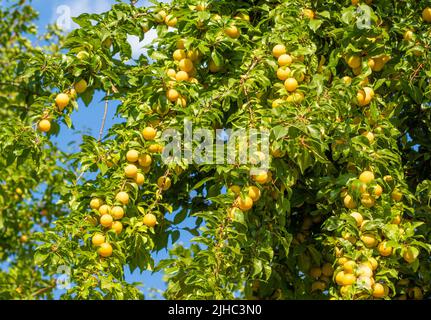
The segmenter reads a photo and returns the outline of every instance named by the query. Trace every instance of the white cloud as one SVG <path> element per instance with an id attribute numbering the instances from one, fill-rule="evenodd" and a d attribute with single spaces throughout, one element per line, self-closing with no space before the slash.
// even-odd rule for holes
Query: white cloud
<path id="1" fill-rule="evenodd" d="M 152 29 L 146 33 L 144 39 L 140 42 L 138 37 L 137 36 L 129 35 L 127 40 L 131 46 L 132 50 L 132 55 L 133 59 L 137 59 L 141 54 L 146 54 L 147 50 L 143 47 L 151 43 L 157 36 L 156 30 Z"/>

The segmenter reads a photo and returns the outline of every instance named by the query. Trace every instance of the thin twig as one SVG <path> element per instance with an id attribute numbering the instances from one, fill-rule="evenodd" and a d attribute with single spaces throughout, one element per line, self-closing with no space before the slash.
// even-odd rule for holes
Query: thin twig
<path id="1" fill-rule="evenodd" d="M 108 101 L 107 96 L 109 95 L 109 91 L 108 91 L 105 98 L 106 100 L 105 99 L 104 113 L 101 126 L 99 133 L 99 137 L 98 141 L 100 142 L 102 138 L 103 133 L 105 124 L 106 122 L 107 113 L 108 109 Z"/>

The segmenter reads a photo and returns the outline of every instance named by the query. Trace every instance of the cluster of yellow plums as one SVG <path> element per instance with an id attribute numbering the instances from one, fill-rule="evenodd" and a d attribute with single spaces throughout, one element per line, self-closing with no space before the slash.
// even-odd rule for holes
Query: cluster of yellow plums
<path id="1" fill-rule="evenodd" d="M 115 198 L 115 206 L 106 205 L 103 200 L 99 198 L 93 198 L 90 203 L 91 209 L 96 210 L 100 216 L 99 223 L 106 230 L 114 230 L 118 236 L 123 231 L 123 225 L 119 220 L 123 218 L 125 213 L 124 209 L 129 203 L 129 197 L 128 193 L 124 191 L 120 191 Z M 123 168 L 126 179 L 132 179 L 138 186 L 142 186 L 145 181 L 145 177 L 141 170 L 146 174 L 151 170 L 152 158 L 147 152 L 142 154 L 138 151 L 134 149 L 129 149 L 126 154 L 127 165 Z M 97 247 L 99 255 L 103 257 L 108 257 L 112 255 L 112 246 L 107 242 L 104 234 L 100 233 L 96 233 L 92 238 L 92 244 Z M 152 228 L 156 226 L 157 222 L 156 216 L 151 213 L 146 213 L 143 218 L 142 223 L 148 227 Z M 171 186 L 171 179 L 166 176 L 158 177 L 157 183 L 158 187 L 164 191 L 168 190 Z M 145 127 L 142 132 L 143 138 L 147 141 L 153 141 L 157 134 L 156 129 L 149 127 Z M 157 146 L 151 152 L 160 152 L 160 145 L 156 144 L 151 144 L 149 150 L 151 146 Z"/>
<path id="2" fill-rule="evenodd" d="M 85 92 L 88 86 L 87 82 L 84 78 L 75 83 L 73 87 L 65 93 L 60 93 L 56 96 L 55 100 L 55 104 L 59 112 L 62 112 L 69 104 L 71 99 L 76 99 L 77 95 Z M 51 122 L 48 115 L 45 115 L 38 123 L 38 130 L 42 132 L 49 132 L 51 128 Z"/>
<path id="3" fill-rule="evenodd" d="M 187 101 L 185 97 L 181 95 L 175 88 L 176 83 L 185 82 L 195 83 L 199 83 L 195 77 L 197 72 L 195 65 L 197 63 L 200 61 L 201 57 L 199 50 L 195 49 L 185 50 L 185 39 L 181 39 L 177 41 L 177 48 L 173 54 L 173 58 L 177 67 L 177 70 L 171 68 L 166 71 L 167 76 L 172 80 L 168 82 L 168 89 L 166 94 L 169 101 L 177 103 L 183 107 L 187 106 Z"/>
<path id="4" fill-rule="evenodd" d="M 114 230 L 117 235 L 121 233 L 123 229 L 123 224 L 119 221 L 124 217 L 125 213 L 124 207 L 129 203 L 129 196 L 127 192 L 121 191 L 116 196 L 116 203 L 114 206 L 110 206 L 104 202 L 101 198 L 93 198 L 90 202 L 90 208 L 98 212 L 99 216 L 100 216 L 99 221 L 100 225 L 106 230 Z M 105 257 L 110 257 L 113 251 L 112 247 L 110 243 L 106 242 L 106 236 L 102 233 L 95 233 L 92 238 L 92 244 L 98 248 L 98 252 L 100 256 Z"/>
<path id="5" fill-rule="evenodd" d="M 256 186 L 248 186 L 244 192 L 245 196 L 241 196 L 241 187 L 237 185 L 233 185 L 229 187 L 229 190 L 233 192 L 237 197 L 233 204 L 233 208 L 237 208 L 244 212 L 249 211 L 253 206 L 261 197 L 261 190 Z M 230 218 L 233 219 L 234 209 L 229 209 L 228 213 Z"/>
<path id="6" fill-rule="evenodd" d="M 162 10 L 159 10 L 155 16 L 155 21 L 159 23 L 164 23 L 169 27 L 175 28 L 178 21 L 178 20 L 175 16 L 171 14 L 167 14 L 166 11 Z"/>
<path id="7" fill-rule="evenodd" d="M 361 195 L 360 201 L 362 205 L 367 208 L 372 208 L 375 204 L 376 200 L 381 196 L 383 192 L 383 188 L 378 184 L 374 181 L 375 179 L 374 173 L 370 171 L 365 171 L 360 174 L 359 178 L 353 181 L 350 186 L 350 191 L 359 191 Z M 352 196 L 344 191 L 342 195 L 344 196 L 344 204 L 346 208 L 350 209 L 354 209 L 358 207 L 357 203 Z M 399 202 L 402 198 L 402 192 L 395 188 L 391 193 L 391 197 L 394 201 Z M 384 176 L 385 181 L 392 181 L 390 176 Z M 367 138 L 371 139 L 371 135 L 369 138 L 367 135 Z"/>
<path id="8" fill-rule="evenodd" d="M 382 283 L 376 283 L 373 277 L 378 267 L 378 263 L 376 259 L 371 257 L 364 261 L 357 261 L 343 256 L 342 251 L 336 247 L 337 262 L 339 266 L 336 273 L 335 281 L 340 287 L 340 294 L 345 297 L 350 290 L 351 286 L 355 284 L 357 289 L 372 293 L 372 296 L 376 298 L 385 298 L 388 294 L 388 286 Z M 348 192 L 359 192 L 361 205 L 366 208 L 371 208 L 375 206 L 376 200 L 380 198 L 383 193 L 383 188 L 375 181 L 375 177 L 373 172 L 367 170 L 362 172 L 359 177 L 350 183 L 349 188 L 344 189 L 342 193 L 344 197 L 344 204 L 347 209 L 353 210 L 358 208 L 358 205 L 354 199 Z M 364 246 L 369 249 L 377 250 L 378 255 L 382 258 L 391 256 L 393 253 L 393 249 L 386 240 L 380 242 L 374 234 L 366 231 L 366 225 L 371 220 L 366 220 L 360 212 L 356 211 L 351 211 L 350 216 L 355 220 L 357 228 L 361 231 L 360 240 L 359 244 L 356 237 L 347 232 L 343 232 L 342 237 L 354 245 Z M 402 252 L 403 259 L 410 264 L 417 260 L 418 250 L 406 245 Z M 402 199 L 403 195 L 401 191 L 394 187 L 391 193 L 391 198 L 395 203 L 399 203 Z M 400 225 L 402 218 L 400 214 L 392 218 L 391 224 Z M 393 183 L 393 178 L 388 175 L 383 177 L 383 180 L 388 183 Z M 402 227 L 399 232 L 403 232 Z"/>
<path id="9" fill-rule="evenodd" d="M 311 277 L 315 280 L 312 284 L 311 286 L 311 290 L 312 292 L 319 291 L 324 291 L 329 283 L 331 282 L 331 278 L 333 274 L 334 270 L 331 264 L 327 262 L 320 266 L 315 266 L 311 268 L 310 267 L 309 273 L 310 277 Z"/>

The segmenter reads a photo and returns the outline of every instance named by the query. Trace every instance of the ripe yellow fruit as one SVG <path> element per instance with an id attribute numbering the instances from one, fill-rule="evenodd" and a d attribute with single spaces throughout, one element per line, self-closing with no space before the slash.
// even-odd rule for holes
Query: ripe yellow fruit
<path id="1" fill-rule="evenodd" d="M 205 3 L 200 3 L 196 5 L 195 10 L 198 11 L 205 11 L 207 6 L 207 4 Z"/>
<path id="2" fill-rule="evenodd" d="M 303 15 L 312 20 L 313 19 L 315 18 L 315 14 L 313 10 L 309 9 L 303 9 L 302 11 Z"/>
<path id="3" fill-rule="evenodd" d="M 168 177 L 163 176 L 158 178 L 157 183 L 158 187 L 165 191 L 169 189 L 170 189 L 171 185 L 171 179 Z"/>
<path id="4" fill-rule="evenodd" d="M 136 165 L 132 164 L 130 164 L 126 166 L 124 170 L 126 177 L 131 178 L 135 178 L 138 172 Z"/>
<path id="5" fill-rule="evenodd" d="M 98 250 L 99 255 L 103 257 L 109 257 L 111 256 L 113 251 L 112 247 L 108 242 L 107 244 L 106 242 L 101 244 Z"/>
<path id="6" fill-rule="evenodd" d="M 122 232 L 123 228 L 123 226 L 121 222 L 119 221 L 114 221 L 111 226 L 111 229 L 114 230 L 117 235 L 118 235 Z"/>
<path id="7" fill-rule="evenodd" d="M 111 214 L 112 216 L 115 220 L 119 220 L 123 218 L 124 216 L 124 209 L 122 207 L 118 206 L 114 206 L 111 210 Z"/>
<path id="8" fill-rule="evenodd" d="M 60 111 L 63 111 L 65 107 L 69 104 L 70 100 L 69 96 L 68 95 L 64 93 L 61 93 L 57 95 L 55 99 L 55 102 L 57 106 Z"/>
<path id="9" fill-rule="evenodd" d="M 126 157 L 127 161 L 133 163 L 137 162 L 139 158 L 139 152 L 135 150 L 132 149 L 127 152 Z"/>
<path id="10" fill-rule="evenodd" d="M 393 181 L 393 177 L 389 175 L 387 175 L 383 177 L 383 179 L 385 182 L 389 183 Z"/>
<path id="11" fill-rule="evenodd" d="M 99 233 L 96 233 L 92 238 L 92 244 L 95 246 L 99 246 L 105 242 L 105 236 Z"/>
<path id="12" fill-rule="evenodd" d="M 353 273 L 356 267 L 356 265 L 355 261 L 350 260 L 350 261 L 345 262 L 343 265 L 343 270 L 345 274 L 349 273 Z"/>
<path id="13" fill-rule="evenodd" d="M 366 184 L 368 184 L 374 180 L 375 178 L 374 174 L 370 171 L 365 171 L 360 174 L 359 179 L 360 181 Z"/>
<path id="14" fill-rule="evenodd" d="M 113 218 L 112 216 L 108 214 L 105 214 L 101 216 L 100 220 L 100 224 L 104 227 L 106 227 L 106 228 L 111 226 L 113 222 Z"/>
<path id="15" fill-rule="evenodd" d="M 187 106 L 187 100 L 184 96 L 180 96 L 178 100 L 177 99 L 177 104 L 182 107 L 183 107 L 183 108 Z"/>
<path id="16" fill-rule="evenodd" d="M 129 202 L 129 197 L 128 193 L 127 193 L 123 191 L 119 192 L 116 196 L 116 200 L 123 204 L 123 205 L 127 205 Z"/>
<path id="17" fill-rule="evenodd" d="M 376 57 L 378 58 L 373 58 L 374 62 L 374 66 L 370 69 L 373 69 L 371 70 L 377 72 L 381 71 L 384 67 L 386 63 L 383 59 L 382 57 Z"/>
<path id="18" fill-rule="evenodd" d="M 239 37 L 240 36 L 240 32 L 238 28 L 236 26 L 232 25 L 231 25 L 224 30 L 225 34 L 231 38 L 235 39 Z"/>
<path id="19" fill-rule="evenodd" d="M 164 20 L 166 25 L 173 28 L 174 27 L 176 26 L 177 22 L 177 18 L 172 15 L 167 15 Z"/>
<path id="20" fill-rule="evenodd" d="M 345 263 L 349 260 L 345 257 L 340 257 L 337 262 L 339 265 L 344 265 L 344 263 Z"/>
<path id="21" fill-rule="evenodd" d="M 143 219 L 143 224 L 147 226 L 147 227 L 151 227 L 151 228 L 155 227 L 157 223 L 157 219 L 155 215 L 150 213 L 149 213 L 145 215 Z"/>
<path id="22" fill-rule="evenodd" d="M 373 287 L 373 291 L 372 293 L 373 297 L 378 298 L 382 298 L 386 296 L 387 290 L 384 285 L 383 285 L 379 283 L 375 283 Z"/>
<path id="23" fill-rule="evenodd" d="M 368 140 L 370 144 L 374 142 L 375 138 L 373 133 L 371 132 L 365 132 L 361 134 L 366 137 Z"/>
<path id="24" fill-rule="evenodd" d="M 350 85 L 352 81 L 352 78 L 348 76 L 344 76 L 342 79 L 343 81 L 346 85 Z"/>
<path id="25" fill-rule="evenodd" d="M 269 180 L 269 173 L 263 171 L 259 173 L 258 174 L 253 176 L 253 180 L 261 184 L 264 184 L 268 182 Z"/>
<path id="26" fill-rule="evenodd" d="M 189 80 L 189 76 L 187 72 L 183 71 L 179 71 L 176 75 L 175 77 L 177 81 L 187 81 Z"/>
<path id="27" fill-rule="evenodd" d="M 428 7 L 424 9 L 422 13 L 422 17 L 425 22 L 431 23 L 431 8 L 429 7 Z"/>
<path id="28" fill-rule="evenodd" d="M 275 58 L 279 58 L 279 57 L 287 52 L 285 46 L 281 44 L 277 44 L 279 45 L 275 45 L 272 50 L 272 53 Z"/>
<path id="29" fill-rule="evenodd" d="M 283 67 L 284 66 L 290 66 L 293 60 L 291 56 L 288 54 L 283 54 L 278 58 L 278 62 L 279 66 Z"/>
<path id="30" fill-rule="evenodd" d="M 411 30 L 407 30 L 404 34 L 403 36 L 404 40 L 409 41 L 411 41 L 413 38 L 414 33 Z"/>
<path id="31" fill-rule="evenodd" d="M 236 200 L 237 205 L 239 209 L 243 211 L 247 211 L 251 209 L 253 206 L 253 201 L 251 197 L 247 196 L 246 195 L 243 199 L 240 195 Z"/>
<path id="32" fill-rule="evenodd" d="M 173 55 L 173 59 L 177 61 L 180 61 L 186 58 L 186 52 L 182 49 L 178 49 L 174 51 Z"/>
<path id="33" fill-rule="evenodd" d="M 155 17 L 156 22 L 160 23 L 164 21 L 167 15 L 166 11 L 162 10 L 158 11 Z"/>
<path id="34" fill-rule="evenodd" d="M 276 108 L 283 104 L 285 101 L 282 99 L 275 99 L 272 103 L 272 108 Z"/>
<path id="35" fill-rule="evenodd" d="M 176 75 L 176 71 L 173 69 L 169 69 L 166 71 L 166 75 L 171 78 L 174 79 L 175 79 Z"/>
<path id="36" fill-rule="evenodd" d="M 366 95 L 365 98 L 365 103 L 367 104 L 371 101 L 375 94 L 374 90 L 372 89 L 374 88 L 368 87 L 364 87 L 363 89 Z"/>
<path id="37" fill-rule="evenodd" d="M 187 52 L 187 58 L 188 58 L 193 62 L 197 61 L 199 60 L 201 56 L 199 50 L 195 49 L 192 49 Z"/>
<path id="38" fill-rule="evenodd" d="M 376 259 L 372 257 L 370 257 L 369 259 L 368 257 L 368 262 L 370 265 L 373 271 L 377 269 L 378 265 L 378 263 Z"/>
<path id="39" fill-rule="evenodd" d="M 111 207 L 107 205 L 101 205 L 99 209 L 100 216 L 101 215 L 110 214 L 111 212 Z"/>
<path id="40" fill-rule="evenodd" d="M 350 68 L 355 69 L 361 67 L 361 62 L 362 64 L 361 58 L 358 56 L 353 55 L 353 56 L 348 57 L 346 61 Z"/>
<path id="41" fill-rule="evenodd" d="M 311 286 L 311 292 L 318 291 L 324 291 L 326 287 L 326 283 L 322 281 L 315 281 L 317 282 L 313 282 Z"/>
<path id="42" fill-rule="evenodd" d="M 391 223 L 394 224 L 399 225 L 401 222 L 401 215 L 397 215 L 392 219 Z"/>
<path id="43" fill-rule="evenodd" d="M 368 77 L 365 77 L 364 79 L 360 81 L 359 85 L 362 87 L 368 84 L 369 84 L 369 80 Z"/>
<path id="44" fill-rule="evenodd" d="M 85 92 L 87 90 L 88 84 L 86 80 L 82 79 L 81 80 L 76 83 L 75 82 L 74 88 L 76 92 L 76 93 L 80 94 Z"/>
<path id="45" fill-rule="evenodd" d="M 179 96 L 180 96 L 178 91 L 175 89 L 169 89 L 167 93 L 167 98 L 172 102 L 176 102 L 178 100 Z"/>
<path id="46" fill-rule="evenodd" d="M 103 200 L 102 200 L 99 198 L 93 198 L 90 202 L 90 208 L 93 209 L 98 210 L 103 204 Z"/>
<path id="47" fill-rule="evenodd" d="M 156 136 L 157 132 L 154 128 L 150 127 L 146 127 L 142 132 L 142 134 L 145 140 L 150 141 L 154 140 Z"/>
<path id="48" fill-rule="evenodd" d="M 342 285 L 345 286 L 351 285 L 355 283 L 356 281 L 356 276 L 354 274 L 350 273 L 344 273 L 344 275 L 342 279 Z"/>
<path id="49" fill-rule="evenodd" d="M 391 197 L 394 201 L 399 202 L 402 200 L 403 195 L 401 191 L 397 189 L 396 189 L 391 193 Z"/>
<path id="50" fill-rule="evenodd" d="M 38 122 L 40 123 L 37 124 L 37 128 L 40 130 L 38 131 L 47 132 L 50 130 L 51 130 L 51 122 L 49 120 L 45 119 L 44 119 Z"/>
<path id="51" fill-rule="evenodd" d="M 177 47 L 177 49 L 185 49 L 185 45 L 186 39 L 178 39 L 176 43 Z"/>
<path id="52" fill-rule="evenodd" d="M 361 240 L 367 248 L 371 248 L 376 246 L 378 242 L 374 235 L 370 234 L 365 234 L 360 237 Z"/>
<path id="53" fill-rule="evenodd" d="M 366 105 L 365 100 L 365 92 L 363 90 L 359 90 L 357 93 L 356 100 L 357 98 L 358 104 L 358 105 L 362 106 Z"/>
<path id="54" fill-rule="evenodd" d="M 320 267 L 315 267 L 311 268 L 309 273 L 311 277 L 317 279 L 322 275 L 322 271 Z"/>
<path id="55" fill-rule="evenodd" d="M 344 239 L 352 243 L 353 244 L 355 244 L 357 241 L 356 237 L 353 235 L 347 232 L 343 234 L 343 239 Z"/>
<path id="56" fill-rule="evenodd" d="M 375 205 L 375 201 L 374 197 L 367 193 L 365 193 L 361 195 L 361 203 L 364 207 L 369 208 L 373 207 Z"/>
<path id="57" fill-rule="evenodd" d="M 280 80 L 284 81 L 289 78 L 291 72 L 290 68 L 287 67 L 277 68 L 277 78 Z"/>
<path id="58" fill-rule="evenodd" d="M 216 65 L 216 63 L 212 60 L 210 60 L 209 63 L 208 67 L 209 67 L 210 72 L 215 73 L 220 71 L 221 70 L 221 66 Z"/>
<path id="59" fill-rule="evenodd" d="M 248 194 L 251 199 L 255 202 L 259 200 L 261 196 L 261 192 L 259 188 L 255 186 L 250 186 L 248 189 Z"/>
<path id="60" fill-rule="evenodd" d="M 158 144 L 153 144 L 148 147 L 148 151 L 151 153 L 159 153 L 160 149 L 161 146 Z"/>
<path id="61" fill-rule="evenodd" d="M 349 215 L 351 216 L 355 219 L 358 227 L 360 227 L 362 225 L 363 221 L 363 216 L 358 212 L 353 212 Z"/>
<path id="62" fill-rule="evenodd" d="M 138 186 L 142 186 L 144 184 L 145 180 L 145 176 L 141 173 L 137 173 L 135 178 L 135 182 L 136 182 Z"/>
<path id="63" fill-rule="evenodd" d="M 152 157 L 148 154 L 144 154 L 139 157 L 138 160 L 139 165 L 143 167 L 147 167 L 151 166 L 152 162 Z"/>
<path id="64" fill-rule="evenodd" d="M 194 67 L 192 60 L 188 59 L 189 58 L 185 58 L 181 60 L 180 59 L 179 66 L 180 70 L 188 73 L 192 71 Z"/>
<path id="65" fill-rule="evenodd" d="M 403 258 L 406 262 L 410 264 L 414 262 L 417 258 L 417 256 L 413 250 L 409 247 L 405 249 L 404 248 L 403 254 Z"/>
<path id="66" fill-rule="evenodd" d="M 382 256 L 386 257 L 391 255 L 392 253 L 392 247 L 388 246 L 386 241 L 382 241 L 378 246 L 378 250 L 381 256 Z"/>
<path id="67" fill-rule="evenodd" d="M 285 80 L 284 85 L 287 91 L 292 92 L 296 90 L 298 86 L 298 83 L 296 79 L 294 78 L 289 78 Z"/>
<path id="68" fill-rule="evenodd" d="M 331 264 L 329 263 L 324 263 L 322 267 L 322 274 L 327 277 L 333 276 L 332 275 L 334 271 L 334 270 Z"/>
<path id="69" fill-rule="evenodd" d="M 350 209 L 354 209 L 358 206 L 357 205 L 352 196 L 348 195 L 347 194 L 344 198 L 344 204 L 346 208 Z"/>
<path id="70" fill-rule="evenodd" d="M 239 195 L 241 191 L 241 187 L 237 185 L 231 185 L 229 188 L 230 192 L 231 190 L 235 195 Z"/>
<path id="71" fill-rule="evenodd" d="M 373 194 L 374 194 L 376 198 L 378 198 L 382 195 L 383 191 L 383 189 L 380 185 L 376 185 L 374 188 Z"/>

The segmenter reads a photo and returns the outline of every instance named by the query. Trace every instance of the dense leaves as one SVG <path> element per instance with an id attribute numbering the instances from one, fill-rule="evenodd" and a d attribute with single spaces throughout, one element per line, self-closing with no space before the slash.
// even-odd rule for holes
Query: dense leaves
<path id="1" fill-rule="evenodd" d="M 32 31 L 33 10 L 22 3 L 0 11 L 9 21 L 2 22 L 0 58 L 2 62 L 0 148 L 2 152 L 0 176 L 0 260 L 14 261 L 0 275 L 0 298 L 52 297 L 54 276 L 63 265 L 71 268 L 71 286 L 61 298 L 122 299 L 143 298 L 138 285 L 125 282 L 125 269 L 163 271 L 168 285 L 164 295 L 170 299 L 320 299 L 421 298 L 430 296 L 430 202 L 431 196 L 429 46 L 431 13 L 422 10 L 431 6 L 431 1 L 244 1 L 214 1 L 176 0 L 144 7 L 118 2 L 106 14 L 84 14 L 73 19 L 80 27 L 59 40 L 50 46 L 33 48 L 23 34 Z M 161 134 L 168 129 L 176 129 L 183 136 L 180 145 L 185 154 L 199 143 L 186 140 L 190 122 L 194 129 L 254 129 L 270 131 L 270 153 L 254 152 L 249 163 L 163 162 L 162 151 L 168 147 Z M 79 153 L 64 155 L 49 141 L 50 136 L 58 133 L 60 121 L 73 130 L 70 115 L 81 104 L 90 105 L 95 91 L 103 91 L 107 104 L 118 101 L 117 115 L 125 120 L 113 126 L 105 137 L 83 136 Z M 128 36 L 146 37 L 151 29 L 158 35 L 146 48 L 145 54 L 134 60 Z M 253 163 L 268 156 L 269 174 L 250 175 Z M 155 263 L 153 253 L 169 248 L 171 258 Z M 185 232 L 194 235 L 190 246 L 176 242 Z M 65 93 L 71 98 L 62 106 L 56 94 Z M 84 79 L 88 87 L 82 90 L 75 84 Z M 52 125 L 45 130 L 40 126 L 42 118 Z M 238 144 L 238 151 L 251 149 L 251 145 Z M 59 33 L 52 29 L 46 39 Z M 103 235 L 99 244 L 94 235 Z"/>

